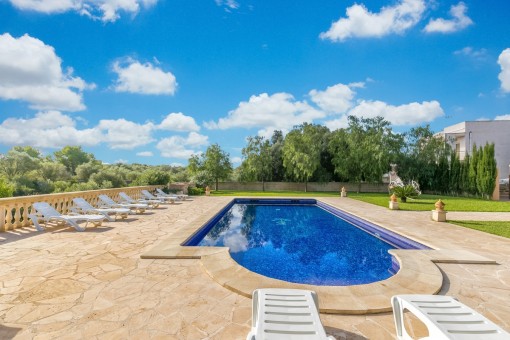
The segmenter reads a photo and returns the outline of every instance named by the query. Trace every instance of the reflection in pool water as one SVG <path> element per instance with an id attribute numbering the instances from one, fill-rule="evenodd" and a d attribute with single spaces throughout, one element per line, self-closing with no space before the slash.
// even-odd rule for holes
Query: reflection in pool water
<path id="1" fill-rule="evenodd" d="M 348 285 L 368 283 L 383 280 L 391 276 L 392 259 L 388 251 L 394 247 L 374 237 L 345 221 L 314 205 L 257 205 L 237 203 L 233 205 L 200 242 L 197 246 L 229 246 L 232 258 L 240 264 L 250 270 L 266 276 L 292 282 L 319 285 Z"/>

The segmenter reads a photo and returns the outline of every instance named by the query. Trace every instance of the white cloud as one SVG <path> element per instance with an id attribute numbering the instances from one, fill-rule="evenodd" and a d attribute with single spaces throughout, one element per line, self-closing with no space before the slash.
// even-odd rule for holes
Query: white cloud
<path id="1" fill-rule="evenodd" d="M 341 18 L 337 21 L 333 23 L 329 30 L 320 34 L 321 39 L 327 39 L 342 42 L 349 38 L 360 37 L 364 38 L 369 37 L 380 37 L 394 33 L 401 34 L 415 25 L 420 21 L 426 7 L 424 0 L 402 0 L 395 5 L 381 8 L 380 13 L 372 13 L 362 4 L 356 4 L 346 9 L 347 18 Z"/>
<path id="2" fill-rule="evenodd" d="M 82 90 L 94 88 L 95 84 L 88 84 L 79 77 L 73 77 L 73 71 L 70 67 L 64 72 L 61 67 L 62 60 L 56 55 L 53 47 L 45 44 L 40 40 L 25 34 L 19 38 L 12 37 L 9 33 L 0 35 L 0 98 L 6 100 L 20 100 L 28 102 L 31 108 L 38 110 L 51 110 L 76 111 L 85 109 L 82 99 Z"/>
<path id="3" fill-rule="evenodd" d="M 28 145 L 39 148 L 60 148 L 69 145 L 74 145 L 93 146 L 99 144 L 102 139 L 102 135 L 100 131 L 96 129 L 84 129 L 80 130 L 75 127 L 75 122 L 72 118 L 57 111 L 50 111 L 46 112 L 39 112 L 32 118 L 9 118 L 3 121 L 0 125 L 0 144 L 12 146 L 17 145 Z"/>
<path id="4" fill-rule="evenodd" d="M 494 120 L 510 120 L 510 114 L 508 114 L 504 115 L 496 116 Z"/>
<path id="5" fill-rule="evenodd" d="M 154 127 L 153 123 L 139 124 L 123 119 L 118 119 L 116 120 L 100 120 L 97 128 L 104 134 L 103 139 L 112 149 L 132 149 L 136 147 L 145 145 L 155 140 L 150 136 Z"/>
<path id="6" fill-rule="evenodd" d="M 343 113 L 353 106 L 353 100 L 355 93 L 350 86 L 342 84 L 338 84 L 328 87 L 325 91 L 313 90 L 310 91 L 309 94 L 313 102 L 317 104 L 320 108 L 327 112 L 338 113 Z M 353 87 L 362 87 L 365 85 L 362 83 L 352 83 Z"/>
<path id="7" fill-rule="evenodd" d="M 238 9 L 239 7 L 239 3 L 235 0 L 215 0 L 215 1 L 218 6 L 222 6 L 226 8 L 224 9 L 229 12 L 230 12 L 230 10 Z"/>
<path id="8" fill-rule="evenodd" d="M 502 91 L 507 93 L 510 92 L 510 48 L 507 48 L 499 55 L 498 60 L 498 64 L 499 64 L 501 68 L 501 72 L 499 73 L 498 77 L 501 82 L 501 87 Z"/>
<path id="9" fill-rule="evenodd" d="M 119 160 L 115 160 L 114 163 L 115 164 L 126 164 L 130 163 L 126 160 L 122 159 L 117 159 Z"/>
<path id="10" fill-rule="evenodd" d="M 425 101 L 421 103 L 415 102 L 398 106 L 393 106 L 381 101 L 369 101 L 363 100 L 355 107 L 349 111 L 348 115 L 354 115 L 359 117 L 372 118 L 377 116 L 381 116 L 392 124 L 395 125 L 414 125 L 426 122 L 430 122 L 439 117 L 444 116 L 444 112 L 439 102 L 435 101 Z"/>
<path id="11" fill-rule="evenodd" d="M 124 92 L 155 95 L 174 95 L 177 85 L 175 76 L 170 72 L 166 72 L 148 62 L 144 64 L 142 64 L 136 60 L 128 59 L 126 65 L 123 65 L 118 61 L 113 64 L 113 71 L 118 74 L 118 79 L 113 87 L 116 92 Z"/>
<path id="12" fill-rule="evenodd" d="M 441 18 L 435 19 L 431 19 L 424 29 L 425 32 L 430 33 L 451 33 L 459 31 L 473 24 L 473 22 L 466 14 L 468 7 L 462 2 L 460 2 L 456 5 L 452 5 L 449 12 L 453 19 L 445 19 Z"/>
<path id="13" fill-rule="evenodd" d="M 15 7 L 21 10 L 39 12 L 48 14 L 74 11 L 78 13 L 89 17 L 95 20 L 100 20 L 104 22 L 113 22 L 120 18 L 120 12 L 124 12 L 133 15 L 137 14 L 142 6 L 147 8 L 157 3 L 157 0 L 10 0 L 11 4 Z"/>
<path id="14" fill-rule="evenodd" d="M 198 152 L 194 149 L 200 146 L 208 144 L 208 137 L 199 134 L 195 132 L 191 132 L 187 138 L 180 136 L 173 136 L 165 138 L 158 142 L 156 148 L 161 151 L 161 156 L 166 157 L 173 158 L 188 159 L 192 155 Z"/>
<path id="15" fill-rule="evenodd" d="M 348 116 L 346 115 L 342 115 L 341 117 L 336 119 L 330 120 L 325 122 L 324 125 L 330 129 L 331 131 L 343 128 L 347 128 L 348 126 Z"/>
<path id="16" fill-rule="evenodd" d="M 231 160 L 232 163 L 236 165 L 240 165 L 242 162 L 242 158 L 240 157 L 232 157 Z"/>
<path id="17" fill-rule="evenodd" d="M 487 58 L 488 54 L 486 49 L 482 48 L 478 50 L 477 50 L 470 46 L 468 46 L 454 52 L 455 55 L 461 55 L 466 56 L 472 58 L 476 60 L 483 60 Z"/>
<path id="18" fill-rule="evenodd" d="M 142 151 L 144 152 L 140 152 L 136 153 L 137 156 L 146 157 L 151 157 L 153 156 L 153 152 L 149 151 Z"/>
<path id="19" fill-rule="evenodd" d="M 158 125 L 158 129 L 172 131 L 199 131 L 200 127 L 196 123 L 193 117 L 187 116 L 180 112 L 176 113 L 172 113 L 168 114 L 162 122 Z"/>
<path id="20" fill-rule="evenodd" d="M 249 128 L 263 128 L 259 131 L 259 135 L 270 136 L 274 130 L 289 130 L 295 125 L 313 121 L 315 119 L 323 118 L 326 114 L 323 112 L 312 107 L 305 101 L 295 101 L 293 96 L 287 93 L 278 93 L 271 95 L 265 93 L 255 96 L 251 96 L 248 102 L 241 102 L 235 110 L 229 112 L 227 117 L 218 119 L 218 122 L 210 122 L 205 124 L 205 127 L 212 129 L 227 129 L 236 127 Z"/>

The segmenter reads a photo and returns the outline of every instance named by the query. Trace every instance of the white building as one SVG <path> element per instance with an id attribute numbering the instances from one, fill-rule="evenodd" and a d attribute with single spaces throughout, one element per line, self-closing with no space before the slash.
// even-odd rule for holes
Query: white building
<path id="1" fill-rule="evenodd" d="M 495 155 L 500 179 L 509 179 L 510 153 L 510 120 L 494 120 L 492 121 L 467 121 L 444 128 L 439 134 L 445 136 L 462 161 L 466 155 L 470 155 L 474 144 L 478 147 L 483 146 L 487 143 L 495 143 Z"/>

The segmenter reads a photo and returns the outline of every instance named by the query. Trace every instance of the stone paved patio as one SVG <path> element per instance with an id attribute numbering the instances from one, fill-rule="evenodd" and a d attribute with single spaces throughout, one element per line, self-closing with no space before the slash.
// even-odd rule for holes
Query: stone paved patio
<path id="1" fill-rule="evenodd" d="M 194 200 L 174 205 L 166 205 L 143 215 L 135 215 L 124 221 L 106 223 L 102 227 L 79 233 L 71 228 L 55 228 L 41 233 L 29 228 L 0 234 L 0 339 L 130 339 L 151 338 L 174 339 L 243 339 L 249 330 L 251 319 L 251 300 L 227 289 L 211 279 L 196 259 L 141 259 L 140 255 L 172 237 L 183 227 L 195 225 L 217 211 L 217 207 L 231 199 L 226 197 L 199 197 Z M 345 198 L 321 198 L 327 203 L 339 206 L 350 212 L 439 249 L 465 250 L 497 261 L 497 265 L 437 263 L 444 277 L 440 294 L 454 295 L 510 332 L 510 240 L 444 223 L 432 222 L 428 213 L 392 211 Z M 394 327 L 391 313 L 363 315 L 346 315 L 320 314 L 327 331 L 338 339 L 394 339 Z M 423 329 L 416 321 L 410 325 L 414 334 L 423 335 Z"/>

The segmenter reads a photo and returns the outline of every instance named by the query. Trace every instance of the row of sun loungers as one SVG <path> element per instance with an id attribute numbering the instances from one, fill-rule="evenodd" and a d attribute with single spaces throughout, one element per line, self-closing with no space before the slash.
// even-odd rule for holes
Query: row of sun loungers
<path id="1" fill-rule="evenodd" d="M 174 195 L 166 194 L 160 189 L 160 195 L 164 194 L 169 196 L 154 196 L 146 190 L 142 190 L 142 194 L 146 199 L 134 199 L 124 192 L 118 193 L 121 198 L 120 202 L 115 201 L 107 195 L 99 195 L 100 207 L 93 206 L 83 198 L 73 198 L 73 207 L 70 207 L 70 213 L 64 215 L 59 213 L 56 209 L 46 202 L 37 202 L 32 205 L 33 209 L 28 216 L 38 231 L 44 231 L 47 224 L 52 223 L 58 225 L 69 225 L 73 227 L 78 231 L 84 231 L 89 224 L 96 226 L 101 226 L 103 221 L 114 221 L 118 218 L 125 219 L 128 215 L 136 213 L 140 214 L 144 213 L 147 209 L 156 208 L 163 203 L 175 203 L 176 200 L 185 200 L 188 195 Z M 83 221 L 85 225 L 80 225 Z"/>
<path id="2" fill-rule="evenodd" d="M 428 337 L 421 339 L 440 340 L 497 340 L 510 339 L 510 334 L 479 313 L 450 296 L 430 295 L 396 295 L 391 299 L 396 330 L 398 340 L 410 340 L 414 339 L 406 332 L 404 325 L 404 310 L 409 311 L 424 323 L 428 330 Z M 250 340 L 271 339 L 277 340 L 292 339 L 301 339 L 305 340 L 319 339 L 323 340 L 335 339 L 331 336 L 327 336 L 320 319 L 318 298 L 316 293 L 309 290 L 287 289 L 258 289 L 253 292 L 252 299 L 252 328 L 246 339 Z"/>

